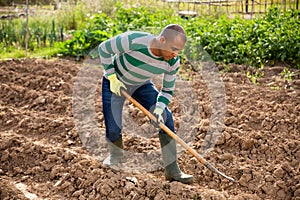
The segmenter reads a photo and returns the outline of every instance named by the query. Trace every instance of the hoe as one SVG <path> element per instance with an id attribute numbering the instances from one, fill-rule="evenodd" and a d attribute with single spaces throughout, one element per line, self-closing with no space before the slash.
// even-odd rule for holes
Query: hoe
<path id="1" fill-rule="evenodd" d="M 183 147 L 199 161 L 199 162 L 212 171 L 233 182 L 235 182 L 235 180 L 221 172 L 212 165 L 200 155 L 193 149 L 190 147 L 179 137 L 172 131 L 166 126 L 162 123 L 158 122 L 155 116 L 146 109 L 139 103 L 133 98 L 123 89 L 121 89 L 122 95 L 124 96 L 132 103 L 144 113 L 149 119 L 153 121 L 165 132 L 170 136 Z"/>

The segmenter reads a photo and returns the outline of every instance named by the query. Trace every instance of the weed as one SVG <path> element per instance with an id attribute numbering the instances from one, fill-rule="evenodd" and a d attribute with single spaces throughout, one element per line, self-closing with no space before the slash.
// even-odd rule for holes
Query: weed
<path id="1" fill-rule="evenodd" d="M 264 77 L 264 72 L 262 71 L 264 67 L 262 65 L 261 68 L 257 70 L 256 70 L 254 74 L 249 71 L 246 72 L 246 77 L 250 79 L 253 84 L 259 84 L 258 81 L 260 78 Z"/>
<path id="2" fill-rule="evenodd" d="M 283 80 L 288 81 L 288 82 L 292 81 L 293 76 L 295 76 L 295 73 L 290 71 L 289 69 L 285 67 L 281 73 L 281 74 L 283 78 Z"/>

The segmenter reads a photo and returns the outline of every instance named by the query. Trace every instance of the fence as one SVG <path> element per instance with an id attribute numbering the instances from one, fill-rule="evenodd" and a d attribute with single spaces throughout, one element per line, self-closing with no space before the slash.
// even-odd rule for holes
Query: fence
<path id="1" fill-rule="evenodd" d="M 174 9 L 178 9 L 178 14 L 184 17 L 193 17 L 199 15 L 208 14 L 206 15 L 218 14 L 219 17 L 222 14 L 227 14 L 231 15 L 238 14 L 243 15 L 247 18 L 251 17 L 258 14 L 263 14 L 271 7 L 277 7 L 281 9 L 281 11 L 285 11 L 289 9 L 299 9 L 299 0 L 162 0 L 166 6 L 170 6 Z"/>

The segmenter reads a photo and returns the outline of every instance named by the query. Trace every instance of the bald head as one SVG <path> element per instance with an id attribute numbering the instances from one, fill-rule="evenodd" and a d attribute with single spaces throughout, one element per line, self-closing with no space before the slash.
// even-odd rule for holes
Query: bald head
<path id="1" fill-rule="evenodd" d="M 162 57 L 166 60 L 169 60 L 178 56 L 179 53 L 184 47 L 187 39 L 186 34 L 184 30 L 180 25 L 175 24 L 171 24 L 167 26 L 161 31 L 161 32 L 158 37 L 156 37 L 151 41 L 150 48 L 153 54 L 157 56 Z"/>
<path id="2" fill-rule="evenodd" d="M 160 36 L 163 36 L 166 40 L 166 41 L 170 42 L 168 41 L 174 41 L 178 35 L 179 36 L 180 36 L 183 41 L 186 42 L 186 34 L 184 30 L 180 25 L 175 24 L 172 24 L 168 25 L 164 28 L 160 34 Z"/>

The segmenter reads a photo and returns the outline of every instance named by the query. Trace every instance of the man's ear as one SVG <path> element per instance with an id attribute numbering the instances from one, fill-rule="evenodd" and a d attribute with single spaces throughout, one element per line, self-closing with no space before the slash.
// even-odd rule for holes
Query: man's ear
<path id="1" fill-rule="evenodd" d="M 166 42 L 166 38 L 164 36 L 160 36 L 159 40 L 161 44 L 167 43 Z"/>

